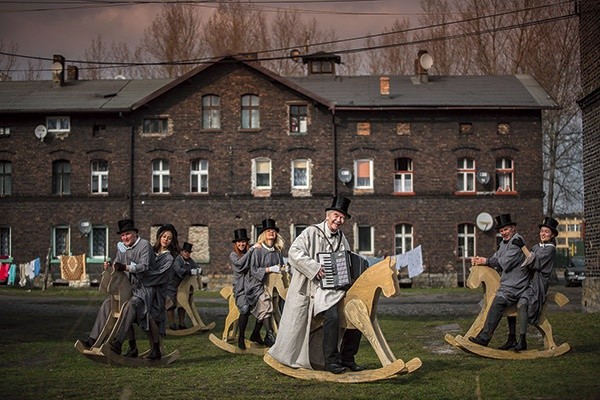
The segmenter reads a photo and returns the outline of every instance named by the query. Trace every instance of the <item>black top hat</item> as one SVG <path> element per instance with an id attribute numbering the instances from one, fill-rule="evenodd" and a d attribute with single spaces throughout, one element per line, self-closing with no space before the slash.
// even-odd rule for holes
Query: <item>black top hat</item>
<path id="1" fill-rule="evenodd" d="M 166 231 L 170 231 L 174 234 L 172 235 L 176 237 L 178 236 L 178 234 L 175 228 L 172 224 L 165 224 L 160 227 L 157 232 L 157 238 L 161 238 L 159 237 Z"/>
<path id="2" fill-rule="evenodd" d="M 326 208 L 326 211 L 333 210 L 338 211 L 342 213 L 350 220 L 351 216 L 348 212 L 348 208 L 351 202 L 350 200 L 344 197 L 340 196 L 334 196 L 333 199 L 332 204 L 330 207 Z"/>
<path id="3" fill-rule="evenodd" d="M 131 219 L 126 219 L 122 220 L 118 220 L 118 229 L 117 234 L 120 234 L 129 231 L 133 231 L 138 232 L 138 227 L 137 229 L 134 225 L 134 221 Z"/>
<path id="4" fill-rule="evenodd" d="M 234 243 L 240 241 L 247 241 L 251 240 L 247 237 L 247 233 L 246 229 L 242 228 L 240 229 L 236 229 L 234 232 L 234 240 L 231 241 Z"/>
<path id="5" fill-rule="evenodd" d="M 500 229 L 506 226 L 511 225 L 517 225 L 517 223 L 516 222 L 512 222 L 511 219 L 510 214 L 503 214 L 495 217 L 496 229 Z"/>
<path id="6" fill-rule="evenodd" d="M 182 246 L 181 252 L 182 251 L 187 251 L 191 253 L 193 245 L 187 242 L 184 242 Z"/>
<path id="7" fill-rule="evenodd" d="M 266 219 L 262 221 L 262 229 L 260 230 L 260 234 L 261 233 L 268 229 L 273 229 L 277 232 L 279 232 L 279 228 L 276 227 L 276 223 L 274 219 Z"/>
<path id="8" fill-rule="evenodd" d="M 558 236 L 558 232 L 557 228 L 559 224 L 559 222 L 555 219 L 551 217 L 545 217 L 545 218 L 542 224 L 538 225 L 539 228 L 546 227 L 550 229 L 551 229 L 555 236 Z"/>

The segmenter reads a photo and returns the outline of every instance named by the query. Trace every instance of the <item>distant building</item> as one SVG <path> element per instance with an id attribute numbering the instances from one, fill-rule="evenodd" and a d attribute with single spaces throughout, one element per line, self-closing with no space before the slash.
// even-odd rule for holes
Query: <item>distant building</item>
<path id="1" fill-rule="evenodd" d="M 557 250 L 562 254 L 567 256 L 584 255 L 583 242 L 583 236 L 584 230 L 582 216 L 571 215 L 569 216 L 559 216 L 556 218 L 559 222 L 557 242 Z"/>
<path id="2" fill-rule="evenodd" d="M 323 53 L 303 58 L 310 73 L 304 77 L 283 78 L 262 67 L 257 61 L 227 56 L 201 66 L 176 79 L 132 80 L 78 80 L 76 70 L 64 67 L 64 58 L 58 56 L 52 81 L 0 81 L 0 250 L 22 263 L 50 252 L 55 279 L 58 255 L 85 253 L 89 271 L 97 273 L 104 258 L 114 256 L 117 220 L 133 217 L 141 235 L 152 240 L 159 225 L 170 222 L 178 228 L 180 239 L 194 244 L 193 256 L 210 275 L 228 273 L 233 230 L 246 227 L 254 239 L 263 219 L 274 218 L 288 246 L 307 225 L 321 222 L 334 194 L 351 198 L 351 217 L 344 230 L 354 250 L 372 258 L 402 253 L 422 244 L 426 273 L 462 272 L 462 257 L 493 254 L 497 238 L 490 219 L 508 212 L 526 237 L 535 237 L 543 212 L 542 111 L 557 107 L 542 87 L 529 75 L 499 76 L 430 76 L 421 68 L 412 76 L 337 76 L 334 71 L 340 57 Z"/>

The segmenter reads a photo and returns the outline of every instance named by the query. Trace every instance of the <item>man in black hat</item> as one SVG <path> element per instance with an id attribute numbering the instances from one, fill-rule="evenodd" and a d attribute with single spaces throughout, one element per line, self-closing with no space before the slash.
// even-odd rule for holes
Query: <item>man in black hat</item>
<path id="1" fill-rule="evenodd" d="M 350 200 L 340 196 L 335 196 L 331 206 L 326 209 L 325 220 L 318 224 L 307 227 L 293 242 L 288 252 L 289 262 L 293 269 L 292 278 L 290 283 L 275 345 L 269 350 L 269 354 L 283 364 L 291 367 L 312 369 L 312 365 L 324 364 L 326 370 L 335 374 L 343 373 L 348 369 L 356 372 L 365 369 L 356 363 L 354 358 L 358 350 L 362 333 L 357 329 L 345 331 L 340 347 L 338 350 L 339 329 L 338 303 L 346 293 L 343 289 L 337 290 L 321 288 L 320 281 L 325 275 L 324 268 L 318 260 L 318 253 L 329 253 L 351 249 L 344 234 L 340 229 L 351 216 L 348 211 Z M 322 354 L 310 354 L 310 334 L 312 319 L 319 314 L 323 315 L 323 339 Z"/>
<path id="2" fill-rule="evenodd" d="M 174 260 L 172 268 L 172 274 L 167 289 L 167 316 L 171 330 L 186 329 L 185 322 L 185 309 L 181 307 L 177 304 L 177 293 L 180 283 L 188 276 L 192 275 L 194 276 L 201 275 L 202 270 L 191 257 L 193 245 L 184 241 L 179 255 Z M 193 291 L 189 290 L 189 296 L 190 304 L 192 303 Z M 178 316 L 178 324 L 175 323 L 175 311 L 176 307 Z"/>
<path id="3" fill-rule="evenodd" d="M 533 255 L 532 261 L 527 266 L 531 276 L 529 284 L 525 292 L 518 301 L 517 306 L 519 321 L 519 341 L 513 350 L 518 351 L 527 350 L 526 336 L 528 323 L 533 324 L 538 324 L 543 306 L 546 300 L 547 293 L 554 267 L 556 255 L 556 241 L 555 239 L 558 235 L 558 221 L 551 217 L 546 217 L 542 223 L 538 225 L 540 242 L 535 244 L 530 251 Z"/>
<path id="4" fill-rule="evenodd" d="M 488 258 L 476 256 L 471 259 L 472 265 L 485 265 L 493 268 L 501 273 L 500 284 L 490 308 L 483 328 L 477 336 L 467 338 L 472 342 L 483 346 L 487 346 L 505 310 L 510 307 L 516 305 L 519 299 L 525 291 L 529 283 L 529 270 L 523 265 L 525 258 L 522 248 L 526 245 L 521 235 L 517 233 L 516 222 L 512 222 L 509 214 L 503 214 L 495 217 L 496 227 L 503 239 L 494 255 Z M 505 350 L 513 349 L 517 345 L 516 336 L 516 318 L 509 318 L 509 336 L 507 342 L 498 349 Z"/>

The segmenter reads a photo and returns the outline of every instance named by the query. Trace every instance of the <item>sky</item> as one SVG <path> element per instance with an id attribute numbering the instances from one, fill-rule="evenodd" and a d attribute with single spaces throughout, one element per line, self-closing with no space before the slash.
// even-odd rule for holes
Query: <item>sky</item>
<path id="1" fill-rule="evenodd" d="M 115 5 L 98 7 L 102 3 L 115 3 L 119 1 L 85 0 L 0 0 L 0 36 L 6 49 L 8 44 L 14 43 L 18 44 L 18 54 L 33 57 L 41 57 L 51 59 L 54 54 L 61 54 L 68 60 L 83 59 L 85 49 L 101 34 L 103 41 L 107 44 L 114 42 L 127 42 L 132 50 L 137 46 L 145 30 L 160 12 L 161 4 L 141 4 Z M 258 5 L 271 8 L 291 7 L 305 11 L 302 16 L 307 20 L 314 17 L 318 21 L 321 28 L 332 27 L 339 39 L 361 36 L 381 32 L 382 28 L 389 26 L 397 19 L 407 17 L 416 22 L 416 16 L 420 9 L 419 0 L 356 0 L 352 1 L 330 0 L 281 1 L 277 3 L 273 0 L 253 0 Z M 214 9 L 216 2 L 204 2 L 199 7 L 202 17 L 202 23 L 206 21 Z"/>

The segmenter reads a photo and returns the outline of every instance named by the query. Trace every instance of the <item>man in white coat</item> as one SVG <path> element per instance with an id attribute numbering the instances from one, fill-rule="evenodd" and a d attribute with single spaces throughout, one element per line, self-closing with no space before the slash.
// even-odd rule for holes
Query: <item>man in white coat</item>
<path id="1" fill-rule="evenodd" d="M 345 296 L 345 290 L 321 289 L 320 281 L 325 275 L 324 268 L 318 261 L 317 254 L 350 250 L 350 246 L 340 228 L 351 216 L 348 212 L 350 200 L 340 196 L 334 196 L 332 205 L 326 209 L 326 216 L 323 222 L 307 227 L 293 242 L 288 252 L 289 262 L 293 270 L 275 344 L 270 348 L 269 354 L 281 363 L 290 367 L 312 369 L 311 360 L 324 360 L 325 370 L 335 374 L 343 373 L 348 369 L 358 371 L 365 369 L 354 361 L 362 335 L 359 330 L 346 330 L 339 349 L 338 346 L 340 329 L 337 303 Z M 310 332 L 312 319 L 321 312 L 323 316 L 323 339 L 322 354 L 310 354 Z"/>

